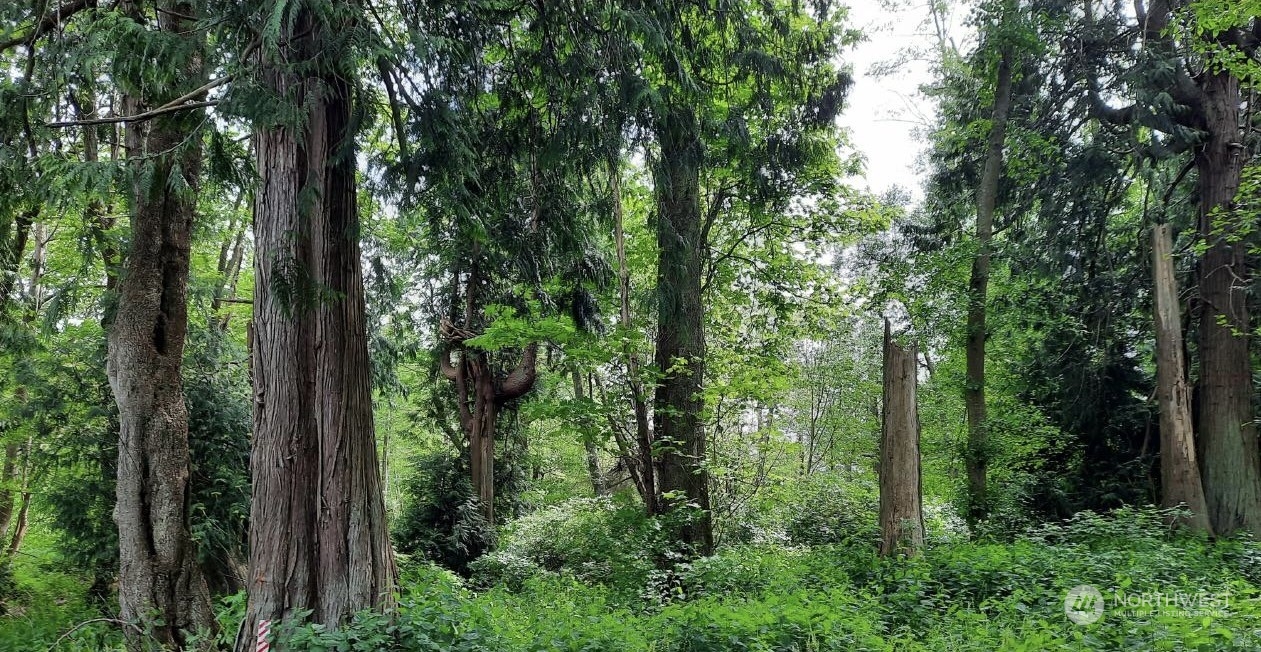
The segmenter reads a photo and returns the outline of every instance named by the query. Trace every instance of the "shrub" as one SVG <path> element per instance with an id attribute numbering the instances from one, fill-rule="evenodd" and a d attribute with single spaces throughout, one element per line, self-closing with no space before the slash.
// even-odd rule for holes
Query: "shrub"
<path id="1" fill-rule="evenodd" d="M 528 578 L 550 574 L 566 574 L 584 582 L 614 588 L 629 599 L 639 597 L 649 585 L 669 585 L 669 568 L 689 556 L 669 535 L 678 525 L 674 520 L 688 518 L 686 514 L 649 518 L 638 504 L 625 497 L 574 498 L 559 505 L 540 510 L 515 521 L 504 530 L 497 549 L 470 564 L 475 585 L 483 588 L 501 584 L 518 589 Z"/>
<path id="2" fill-rule="evenodd" d="M 462 574 L 469 573 L 469 563 L 490 547 L 495 537 L 494 530 L 485 521 L 473 491 L 466 461 L 459 456 L 446 451 L 437 451 L 416 457 L 415 472 L 406 485 L 409 499 L 394 526 L 393 539 L 399 552 L 429 561 Z"/>

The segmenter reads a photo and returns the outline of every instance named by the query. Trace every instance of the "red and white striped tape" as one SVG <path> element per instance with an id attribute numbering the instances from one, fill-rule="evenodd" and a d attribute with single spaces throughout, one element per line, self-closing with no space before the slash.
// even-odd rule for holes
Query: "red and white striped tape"
<path id="1" fill-rule="evenodd" d="M 256 652 L 269 652 L 270 646 L 268 639 L 270 632 L 270 626 L 271 624 L 269 620 L 259 620 L 258 625 Z"/>

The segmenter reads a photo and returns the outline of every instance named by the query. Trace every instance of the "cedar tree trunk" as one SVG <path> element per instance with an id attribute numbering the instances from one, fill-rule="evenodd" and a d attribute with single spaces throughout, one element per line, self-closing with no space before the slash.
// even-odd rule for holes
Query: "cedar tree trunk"
<path id="1" fill-rule="evenodd" d="M 1202 310 L 1199 321 L 1200 383 L 1199 439 L 1202 446 L 1201 467 L 1204 490 L 1212 528 L 1218 535 L 1228 535 L 1242 528 L 1261 535 L 1261 464 L 1252 404 L 1253 391 L 1249 336 L 1247 244 L 1235 236 L 1239 225 L 1233 224 L 1233 201 L 1238 190 L 1245 157 L 1238 126 L 1240 102 L 1239 81 L 1226 72 L 1204 73 L 1200 85 L 1203 95 L 1203 119 L 1208 138 L 1194 153 L 1200 196 L 1200 234 L 1209 245 L 1197 269 Z"/>
<path id="2" fill-rule="evenodd" d="M 338 56 L 326 37 L 343 26 L 329 24 L 310 7 L 302 7 L 284 28 L 278 46 L 263 53 L 262 82 L 306 113 L 298 123 L 256 123 L 255 142 L 260 180 L 255 203 L 255 289 L 253 323 L 254 435 L 251 460 L 252 486 L 247 615 L 235 647 L 240 652 L 253 649 L 259 620 L 279 622 L 309 608 L 313 621 L 336 627 L 356 611 L 391 606 L 397 573 L 388 536 L 375 439 L 356 195 L 356 166 L 350 83 L 353 63 Z"/>

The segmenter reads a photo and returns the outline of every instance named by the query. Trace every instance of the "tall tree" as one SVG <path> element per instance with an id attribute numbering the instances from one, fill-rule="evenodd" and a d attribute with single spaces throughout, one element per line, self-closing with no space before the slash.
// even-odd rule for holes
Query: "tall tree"
<path id="1" fill-rule="evenodd" d="M 374 431 L 356 188 L 356 56 L 351 47 L 358 24 L 357 7 L 304 2 L 278 4 L 271 10 L 280 18 L 278 35 L 261 46 L 260 78 L 265 94 L 279 100 L 275 116 L 255 116 L 255 145 L 259 178 L 254 217 L 255 279 L 253 344 L 254 420 L 247 615 L 235 647 L 241 652 L 254 648 L 260 620 L 278 622 L 310 609 L 313 620 L 334 626 L 356 611 L 390 604 L 396 572 L 386 524 Z"/>
<path id="2" fill-rule="evenodd" d="M 1010 46 L 1002 46 L 998 57 L 989 132 L 982 175 L 976 191 L 976 253 L 973 259 L 969 284 L 967 322 L 966 376 L 964 391 L 968 425 L 968 453 L 966 457 L 969 496 L 968 517 L 973 525 L 988 514 L 987 482 L 988 430 L 985 391 L 985 372 L 986 322 L 994 216 L 1003 168 L 1007 124 L 1012 102 L 1012 52 Z"/>
<path id="3" fill-rule="evenodd" d="M 589 288 L 607 284 L 608 266 L 596 241 L 599 215 L 589 187 L 609 155 L 602 148 L 610 128 L 603 123 L 611 103 L 602 102 L 598 74 L 604 65 L 604 40 L 592 30 L 604 21 L 605 5 L 581 3 L 567 5 L 539 4 L 507 8 L 500 3 L 444 1 L 419 4 L 403 18 L 424 44 L 396 53 L 400 63 L 384 63 L 384 78 L 401 80 L 397 87 L 406 112 L 399 116 L 401 167 L 398 177 L 406 186 L 407 216 L 423 217 L 421 248 L 444 290 L 428 308 L 438 325 L 437 367 L 451 382 L 471 475 L 486 522 L 495 522 L 495 440 L 515 402 L 533 387 L 542 333 L 533 328 L 517 329 L 524 321 L 555 320 L 566 312 L 579 330 L 586 330 L 596 316 Z M 421 67 L 434 71 L 421 90 L 404 71 Z"/>
<path id="4" fill-rule="evenodd" d="M 1240 529 L 1261 533 L 1261 458 L 1254 419 L 1249 307 L 1246 282 L 1252 272 L 1243 239 L 1249 229 L 1240 223 L 1234 209 L 1248 147 L 1240 118 L 1243 99 L 1236 69 L 1221 62 L 1229 52 L 1251 61 L 1258 55 L 1254 28 L 1261 17 L 1245 14 L 1221 22 L 1217 13 L 1200 11 L 1199 3 L 1159 0 L 1137 4 L 1136 26 L 1125 16 L 1109 13 L 1097 21 L 1088 2 L 1086 16 L 1091 31 L 1083 50 L 1093 59 L 1085 74 L 1094 115 L 1104 122 L 1129 128 L 1144 127 L 1164 136 L 1151 138 L 1146 154 L 1190 151 L 1198 192 L 1198 233 L 1207 246 L 1197 266 L 1198 314 L 1198 432 L 1202 453 L 1199 461 L 1213 531 L 1225 535 Z M 1117 32 L 1134 32 L 1141 44 L 1137 69 L 1144 75 L 1114 75 L 1113 95 L 1134 97 L 1139 101 L 1119 108 L 1107 105 L 1097 70 L 1108 39 Z M 1172 27 L 1185 18 L 1191 28 L 1185 35 Z"/>
<path id="5" fill-rule="evenodd" d="M 703 148 L 698 117 L 686 101 L 674 100 L 652 126 L 660 151 L 654 165 L 654 185 L 657 203 L 657 240 L 659 259 L 657 267 L 658 327 L 656 346 L 656 368 L 662 374 L 654 395 L 655 448 L 658 456 L 658 479 L 662 493 L 678 493 L 702 512 L 697 522 L 686 525 L 681 537 L 708 552 L 713 545 L 704 430 L 702 384 L 705 356 L 704 311 L 701 288 L 705 244 L 700 199 L 700 170 Z M 683 74 L 674 64 L 665 67 L 676 80 Z"/>
<path id="6" fill-rule="evenodd" d="M 649 154 L 655 204 L 654 219 L 658 246 L 656 384 L 653 399 L 653 444 L 659 495 L 673 497 L 661 509 L 692 505 L 701 514 L 679 534 L 702 552 L 713 548 L 706 452 L 704 384 L 706 369 L 704 290 L 712 271 L 739 259 L 741 245 L 772 242 L 786 222 L 776 218 L 795 213 L 794 199 L 820 192 L 832 189 L 838 172 L 834 122 L 850 79 L 835 67 L 835 58 L 845 39 L 838 12 L 825 3 L 810 7 L 788 2 L 736 4 L 681 0 L 661 3 L 623 2 L 613 18 L 613 33 L 626 33 L 634 43 L 621 50 L 614 71 L 624 103 L 632 109 L 632 123 L 651 139 Z M 723 222 L 735 213 L 749 217 L 749 228 L 736 233 L 721 251 L 712 250 L 716 235 L 727 230 Z"/>
<path id="7" fill-rule="evenodd" d="M 130 245 L 118 290 L 117 308 L 109 325 L 107 374 L 120 413 L 115 518 L 119 533 L 119 606 L 124 620 L 142 622 L 162 644 L 182 649 L 187 634 L 215 626 L 206 583 L 198 563 L 189 527 L 189 460 L 188 415 L 181 374 L 188 325 L 187 306 L 191 242 L 201 167 L 200 128 L 205 113 L 191 109 L 127 124 L 125 137 L 132 187 L 130 199 Z M 197 9 L 188 1 L 124 4 L 119 7 L 127 18 L 156 31 L 147 42 L 155 58 L 145 57 L 145 66 L 164 66 L 171 77 L 160 82 L 142 77 L 123 81 L 123 111 L 130 116 L 143 114 L 203 85 L 205 57 L 199 33 L 193 29 Z M 140 647 L 138 637 L 130 645 Z"/>

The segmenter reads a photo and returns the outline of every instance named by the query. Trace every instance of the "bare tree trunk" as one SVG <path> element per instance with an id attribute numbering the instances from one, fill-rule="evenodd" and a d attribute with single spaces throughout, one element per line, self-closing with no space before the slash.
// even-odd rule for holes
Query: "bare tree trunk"
<path id="1" fill-rule="evenodd" d="M 211 327 L 226 332 L 230 323 L 230 314 L 219 315 L 224 303 L 235 299 L 237 286 L 244 256 L 244 246 L 245 234 L 250 224 L 243 219 L 239 225 L 233 222 L 229 230 L 229 235 L 221 244 L 218 267 L 220 279 L 215 289 L 211 309 Z M 234 206 L 234 211 L 238 208 Z"/>
<path id="2" fill-rule="evenodd" d="M 32 496 L 30 491 L 25 489 L 21 492 L 20 499 L 20 507 L 11 539 L 6 551 L 6 557 L 10 559 L 18 553 L 23 543 L 29 527 L 29 509 Z"/>
<path id="3" fill-rule="evenodd" d="M 600 496 L 607 494 L 599 464 L 599 452 L 592 437 L 591 428 L 584 426 L 582 435 L 588 475 L 595 495 Z M 572 370 L 574 398 L 581 404 L 584 398 L 584 391 L 581 372 L 576 364 Z"/>
<path id="4" fill-rule="evenodd" d="M 914 344 L 905 349 L 893 340 L 887 319 L 885 325 L 883 367 L 883 402 L 879 476 L 880 496 L 881 555 L 899 554 L 914 555 L 923 547 L 924 537 L 922 506 L 920 455 L 920 432 L 916 400 L 918 357 Z"/>
<path id="5" fill-rule="evenodd" d="M 489 526 L 495 524 L 494 494 L 494 444 L 498 415 L 503 403 L 519 398 L 532 389 L 536 378 L 538 344 L 531 344 L 526 347 L 516 368 L 502 378 L 497 377 L 485 352 L 461 349 L 459 363 L 453 364 L 450 358 L 451 352 L 444 349 L 439 356 L 440 371 L 454 384 L 462 429 L 467 437 L 472 485 L 478 496 L 483 516 Z M 452 345 L 460 346 L 468 333 L 458 333 L 448 322 L 444 322 L 442 330 Z"/>
<path id="6" fill-rule="evenodd" d="M 17 455 L 20 459 L 20 470 L 17 477 L 18 483 L 17 490 L 19 507 L 16 519 L 12 524 L 13 529 L 8 545 L 4 548 L 3 557 L 0 563 L 6 562 L 12 558 L 20 549 L 28 530 L 29 522 L 29 508 L 32 496 L 30 489 L 33 471 L 33 460 L 32 455 L 33 437 L 28 436 L 24 444 L 19 447 Z M 16 392 L 18 401 L 22 403 L 26 403 L 26 387 L 19 387 Z M 4 540 L 0 538 L 0 545 Z"/>
<path id="7" fill-rule="evenodd" d="M 5 445 L 3 466 L 0 470 L 0 542 L 6 538 L 14 516 L 14 483 L 17 479 L 17 459 L 19 452 L 19 446 L 15 443 L 9 443 Z"/>
<path id="8" fill-rule="evenodd" d="M 1186 524 L 1197 530 L 1212 533 L 1197 460 L 1190 406 L 1190 392 L 1186 377 L 1181 326 L 1181 315 L 1173 263 L 1171 233 L 1166 223 L 1152 229 L 1152 251 L 1157 379 L 1157 399 L 1159 408 L 1162 491 L 1162 505 L 1166 507 L 1186 506 L 1192 513 Z"/>
<path id="9" fill-rule="evenodd" d="M 107 373 L 119 412 L 119 439 L 114 519 L 118 525 L 120 553 L 119 604 L 122 619 L 139 623 L 163 645 L 183 650 L 189 634 L 216 626 L 207 586 L 196 560 L 196 552 L 189 528 L 189 474 L 188 414 L 180 374 L 187 330 L 187 300 L 192 230 L 201 163 L 198 129 L 202 117 L 192 111 L 127 125 L 126 137 L 129 160 L 140 161 L 132 170 L 131 244 L 119 286 L 117 309 L 109 328 Z M 158 13 L 158 29 L 175 35 L 191 29 L 192 4 L 166 3 Z M 201 55 L 193 54 L 181 64 L 182 85 L 195 89 L 203 75 Z M 133 115 L 153 107 L 155 98 L 124 97 L 124 112 Z M 137 650 L 144 644 L 138 636 L 131 636 L 129 646 Z M 141 7 L 131 4 L 126 11 L 139 18 Z M 153 166 L 151 175 L 141 169 L 142 164 Z"/>
<path id="10" fill-rule="evenodd" d="M 374 431 L 356 190 L 356 172 L 349 63 L 338 59 L 325 35 L 344 27 L 304 5 L 285 26 L 276 46 L 265 46 L 260 79 L 271 91 L 305 110 L 295 123 L 256 123 L 255 142 L 260 181 L 255 204 L 255 292 L 253 324 L 254 434 L 251 462 L 252 486 L 247 614 L 236 643 L 237 652 L 254 650 L 259 621 L 281 622 L 308 608 L 314 621 L 335 627 L 356 611 L 390 606 L 397 574 L 389 540 Z"/>
<path id="11" fill-rule="evenodd" d="M 5 560 L 11 559 L 20 549 L 23 543 L 29 527 L 29 509 L 32 497 L 30 487 L 32 468 L 31 451 L 33 440 L 28 438 L 22 454 L 23 458 L 19 503 L 20 505 L 10 541 L 5 551 Z"/>
<path id="12" fill-rule="evenodd" d="M 8 308 L 10 297 L 17 282 L 31 227 L 40 212 L 36 207 L 18 213 L 14 221 L 14 229 L 11 237 L 0 252 L 0 320 L 5 319 L 4 314 Z M 3 465 L 0 469 L 0 543 L 6 538 L 14 513 L 14 484 L 17 479 L 17 461 L 19 454 L 19 445 L 13 441 L 5 444 Z M 0 436 L 5 434 L 0 429 Z"/>
<path id="13" fill-rule="evenodd" d="M 989 507 L 987 492 L 987 467 L 989 455 L 989 444 L 985 387 L 986 314 L 994 214 L 999 184 L 1003 170 L 1003 149 L 1012 94 L 1011 49 L 1004 49 L 998 66 L 991 125 L 983 174 L 977 192 L 976 238 L 978 250 L 973 262 L 969 286 L 967 323 L 966 372 L 964 394 L 968 425 L 968 439 L 966 460 L 968 479 L 968 522 L 973 525 L 987 515 Z"/>
<path id="14" fill-rule="evenodd" d="M 639 481 L 637 485 L 647 514 L 652 515 L 659 512 L 651 427 L 649 423 L 646 394 L 640 379 L 640 365 L 638 356 L 628 341 L 624 346 L 627 374 L 635 426 L 635 438 Z M 621 327 L 628 330 L 632 328 L 630 305 L 630 273 L 626 255 L 621 188 L 620 158 L 614 156 L 609 163 L 610 183 L 615 224 L 614 229 L 619 280 L 620 322 Z"/>
<path id="15" fill-rule="evenodd" d="M 1250 324 L 1247 293 L 1249 278 L 1246 243 L 1240 240 L 1233 203 L 1239 188 L 1244 156 L 1238 127 L 1240 99 L 1239 81 L 1226 72 L 1207 72 L 1202 75 L 1204 118 L 1208 139 L 1195 152 L 1200 198 L 1200 234 L 1209 245 L 1199 265 L 1199 291 L 1203 309 L 1199 319 L 1200 383 L 1199 439 L 1202 446 L 1201 469 L 1206 501 L 1213 530 L 1224 537 L 1242 528 L 1261 535 L 1261 465 L 1252 402 L 1253 398 L 1252 369 L 1249 344 Z"/>
<path id="16" fill-rule="evenodd" d="M 470 435 L 471 468 L 473 484 L 478 496 L 487 525 L 494 527 L 495 522 L 494 461 L 494 446 L 499 407 L 496 403 L 492 373 L 483 355 L 478 355 L 480 373 L 475 374 L 475 388 L 476 396 L 474 404 L 475 426 Z"/>
<path id="17" fill-rule="evenodd" d="M 713 547 L 703 413 L 702 387 L 706 352 L 701 282 L 704 248 L 699 194 L 699 170 L 702 152 L 697 116 L 689 107 L 671 107 L 655 127 L 660 152 L 654 179 L 658 211 L 657 230 L 659 257 L 657 276 L 658 320 L 656 367 L 661 376 L 654 397 L 655 442 L 661 492 L 680 495 L 668 508 L 689 504 L 700 510 L 699 517 L 680 531 L 680 538 L 707 555 Z"/>

